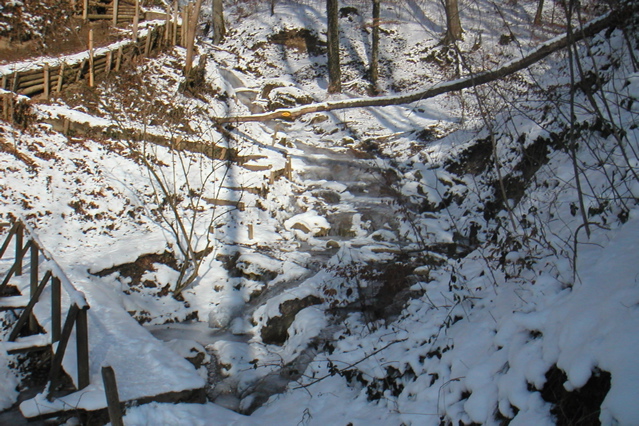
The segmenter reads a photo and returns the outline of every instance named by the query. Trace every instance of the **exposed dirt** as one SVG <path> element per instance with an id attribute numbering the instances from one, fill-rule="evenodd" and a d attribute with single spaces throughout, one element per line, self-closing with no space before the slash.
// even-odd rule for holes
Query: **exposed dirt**
<path id="1" fill-rule="evenodd" d="M 580 425 L 600 425 L 599 416 L 601 405 L 611 386 L 611 374 L 605 371 L 595 371 L 584 386 L 571 392 L 567 391 L 563 385 L 567 380 L 566 374 L 554 365 L 546 374 L 546 382 L 540 393 L 545 401 L 555 404 L 551 411 L 555 417 L 557 426 Z"/>
<path id="2" fill-rule="evenodd" d="M 122 38 L 122 34 L 112 28 L 109 21 L 99 21 L 84 23 L 81 18 L 76 17 L 81 13 L 81 3 L 68 0 L 51 0 L 22 2 L 16 4 L 7 0 L 0 0 L 0 60 L 0 64 L 20 61 L 39 56 L 56 56 L 80 52 L 88 49 L 89 39 L 89 30 L 93 28 L 94 44 L 95 48 L 107 45 Z"/>

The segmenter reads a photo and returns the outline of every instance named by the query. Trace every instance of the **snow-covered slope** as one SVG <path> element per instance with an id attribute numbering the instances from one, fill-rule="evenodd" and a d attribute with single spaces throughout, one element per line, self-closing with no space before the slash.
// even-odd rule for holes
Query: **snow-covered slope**
<path id="1" fill-rule="evenodd" d="M 35 114 L 72 116 L 78 110 L 91 120 L 111 126 L 102 137 L 67 137 L 36 123 L 23 132 L 1 123 L 2 150 L 2 213 L 26 215 L 61 264 L 100 275 L 94 278 L 137 319 L 171 347 L 204 347 L 211 360 L 200 372 L 209 379 L 208 405 L 153 404 L 127 409 L 126 424 L 227 424 L 512 424 L 639 423 L 639 369 L 634 361 L 639 347 L 639 265 L 635 262 L 639 229 L 639 132 L 636 22 L 631 20 L 576 47 L 571 56 L 564 50 L 514 76 L 484 86 L 407 105 L 318 113 L 297 120 L 217 126 L 209 116 L 238 115 L 326 99 L 324 9 L 313 2 L 279 1 L 272 17 L 266 5 L 231 7 L 227 12 L 230 34 L 218 48 L 201 41 L 199 62 L 207 84 L 180 93 L 182 49 L 176 48 L 141 64 L 137 70 L 100 83 L 98 103 L 81 93 L 36 109 Z M 444 19 L 438 2 L 383 2 L 380 90 L 395 94 L 498 66 L 564 30 L 565 19 L 559 5 L 547 5 L 542 28 L 531 26 L 537 1 L 522 1 L 501 8 L 481 0 L 461 9 L 466 39 L 455 49 L 438 45 Z M 370 89 L 366 74 L 370 45 L 369 2 L 354 2 L 341 19 L 344 93 L 330 99 L 365 96 Z M 179 277 L 180 235 L 170 209 L 172 193 L 185 224 L 193 230 L 192 248 L 203 256 L 197 279 L 176 299 L 169 295 Z M 213 144 L 243 157 L 242 161 L 222 161 L 191 152 L 177 151 L 183 142 Z M 15 400 L 13 375 L 0 357 L 0 375 L 10 378 L 0 393 L 5 408 Z M 121 138 L 132 128 L 169 142 L 168 147 Z M 582 20 L 602 12 L 585 3 Z M 142 151 L 152 166 L 139 160 Z"/>

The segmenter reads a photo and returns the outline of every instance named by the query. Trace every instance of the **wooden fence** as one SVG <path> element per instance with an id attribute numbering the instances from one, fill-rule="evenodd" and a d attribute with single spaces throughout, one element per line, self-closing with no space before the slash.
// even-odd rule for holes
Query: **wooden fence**
<path id="1" fill-rule="evenodd" d="M 53 66 L 45 64 L 38 68 L 21 71 L 17 70 L 11 73 L 0 76 L 0 88 L 9 91 L 31 97 L 42 93 L 47 98 L 53 93 L 58 93 L 69 86 L 87 78 L 92 83 L 95 77 L 106 75 L 113 71 L 119 71 L 123 64 L 131 61 L 133 57 L 141 55 L 147 56 L 151 53 L 165 46 L 177 44 L 181 39 L 181 26 L 175 22 L 167 22 L 154 27 L 136 41 L 132 40 L 124 43 L 118 43 L 116 47 L 109 49 L 100 49 L 98 54 L 93 54 L 92 48 L 88 53 L 87 57 L 78 62 L 68 64 L 63 61 Z M 3 114 L 7 115 L 7 101 L 0 102 Z M 3 98 L 9 96 L 5 94 Z"/>
<path id="2" fill-rule="evenodd" d="M 30 294 L 25 305 L 25 296 L 13 296 L 0 298 L 0 308 L 4 310 L 23 310 L 8 338 L 9 343 L 4 345 L 8 353 L 18 353 L 45 349 L 54 343 L 58 342 L 49 373 L 48 398 L 54 392 L 61 379 L 62 363 L 72 330 L 76 329 L 77 357 L 77 390 L 87 387 L 90 381 L 89 375 L 88 304 L 83 294 L 76 290 L 49 253 L 44 249 L 32 230 L 20 220 L 14 222 L 0 250 L 0 260 L 4 255 L 13 240 L 15 244 L 15 255 L 13 264 L 0 284 L 0 295 L 4 294 L 12 277 L 22 275 L 24 257 L 28 254 L 30 258 Z M 51 317 L 50 334 L 35 334 L 18 338 L 27 325 L 33 333 L 37 333 L 37 324 L 33 314 L 33 310 L 44 290 L 49 284 L 51 288 Z M 66 291 L 70 301 L 64 324 L 62 326 L 62 288 Z M 41 256 L 48 261 L 50 268 L 45 272 L 43 278 L 39 279 L 39 262 Z M 27 240 L 25 244 L 25 233 Z"/>

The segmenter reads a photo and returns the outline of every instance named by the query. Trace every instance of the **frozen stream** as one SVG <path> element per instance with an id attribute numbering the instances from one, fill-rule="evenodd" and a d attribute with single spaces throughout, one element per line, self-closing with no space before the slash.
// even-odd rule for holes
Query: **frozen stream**
<path id="1" fill-rule="evenodd" d="M 264 291 L 233 313 L 234 319 L 226 328 L 214 329 L 204 322 L 187 322 L 145 327 L 157 338 L 176 346 L 176 341 L 187 340 L 194 341 L 205 347 L 212 360 L 208 367 L 209 386 L 208 397 L 217 403 L 238 411 L 249 412 L 261 404 L 271 395 L 283 391 L 291 379 L 295 380 L 316 354 L 316 349 L 309 347 L 298 352 L 294 360 L 283 366 L 270 366 L 271 372 L 250 386 L 237 384 L 245 380 L 221 374 L 220 365 L 222 361 L 215 359 L 215 351 L 210 348 L 223 346 L 235 354 L 235 358 L 259 356 L 250 354 L 258 353 L 267 358 L 273 354 L 278 355 L 281 349 L 255 342 L 253 334 L 235 334 L 231 331 L 234 323 L 249 324 L 256 310 L 283 293 L 294 289 L 324 271 L 326 263 L 345 245 L 356 248 L 377 242 L 370 237 L 372 233 L 382 230 L 387 234 L 396 233 L 399 227 L 396 193 L 393 187 L 396 177 L 394 172 L 384 166 L 383 160 L 366 158 L 366 154 L 342 147 L 328 148 L 314 146 L 295 140 L 294 145 L 286 149 L 293 162 L 296 175 L 295 184 L 302 189 L 300 195 L 314 200 L 319 213 L 331 224 L 327 235 L 317 236 L 309 241 L 299 241 L 298 252 L 308 253 L 311 260 L 304 266 L 310 270 L 304 276 L 289 280 L 282 280 L 273 285 L 266 285 Z M 326 340 L 331 338 L 335 327 L 327 327 L 315 340 Z M 396 248 L 402 248 L 398 238 L 391 243 L 382 243 Z M 271 132 L 281 131 L 281 125 L 270 123 Z M 226 79 L 238 89 L 241 81 L 237 79 Z M 239 370 L 240 375 L 254 367 Z"/>

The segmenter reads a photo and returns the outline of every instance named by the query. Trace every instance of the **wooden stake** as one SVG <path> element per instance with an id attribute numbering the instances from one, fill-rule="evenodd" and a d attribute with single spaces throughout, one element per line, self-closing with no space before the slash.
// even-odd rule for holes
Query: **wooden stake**
<path id="1" fill-rule="evenodd" d="M 104 366 L 101 370 L 107 402 L 108 413 L 110 421 L 113 426 L 124 426 L 120 404 L 119 396 L 115 374 L 113 368 L 110 366 Z"/>
<path id="2" fill-rule="evenodd" d="M 33 299 L 38 289 L 38 279 L 39 249 L 34 240 L 31 245 L 30 268 L 30 298 Z M 29 320 L 29 328 L 32 333 L 37 332 L 38 325 L 36 319 L 33 315 L 30 315 Z"/>
<path id="3" fill-rule="evenodd" d="M 94 40 L 93 29 L 90 29 L 89 34 L 89 87 L 94 87 L 94 81 L 95 77 L 94 72 Z"/>
<path id="4" fill-rule="evenodd" d="M 78 390 L 85 388 L 90 384 L 89 357 L 88 325 L 88 319 L 87 314 L 88 306 L 79 310 L 76 320 L 76 340 L 78 376 Z"/>
<path id="5" fill-rule="evenodd" d="M 184 7 L 182 14 L 182 23 L 181 40 L 181 44 L 182 46 L 186 46 L 186 34 L 188 29 L 189 11 L 189 4 L 186 4 L 188 5 Z"/>
<path id="6" fill-rule="evenodd" d="M 80 78 L 81 80 L 83 74 L 84 68 L 86 65 L 87 61 L 85 58 L 80 64 L 78 73 L 76 77 L 76 82 L 80 81 Z"/>
<path id="7" fill-rule="evenodd" d="M 170 21 L 170 14 L 168 10 L 167 9 L 165 18 L 164 35 L 164 39 L 165 45 L 168 45 L 170 38 L 169 39 L 170 33 L 169 35 Z"/>
<path id="8" fill-rule="evenodd" d="M 112 52 L 113 51 L 109 50 L 106 55 L 106 67 L 105 72 L 107 76 L 108 76 L 111 70 L 112 64 Z"/>
<path id="9" fill-rule="evenodd" d="M 285 169 L 286 176 L 288 180 L 292 180 L 292 163 L 290 155 L 289 157 L 288 155 L 286 164 Z"/>
<path id="10" fill-rule="evenodd" d="M 270 172 L 269 181 L 269 185 L 273 185 L 275 181 L 275 172 L 273 171 Z"/>
<path id="11" fill-rule="evenodd" d="M 172 44 L 175 46 L 177 43 L 178 23 L 177 19 L 178 15 L 178 0 L 174 0 L 173 9 L 173 39 Z"/>
<path id="12" fill-rule="evenodd" d="M 82 20 L 86 22 L 88 19 L 88 0 L 84 0 L 83 5 L 83 16 Z"/>
<path id="13" fill-rule="evenodd" d="M 20 76 L 18 72 L 17 71 L 14 75 L 14 77 L 12 89 L 13 92 L 17 92 L 20 79 Z"/>
<path id="14" fill-rule="evenodd" d="M 47 100 L 49 99 L 50 95 L 50 72 L 48 64 L 45 64 L 43 71 L 44 75 L 44 95 Z"/>
<path id="15" fill-rule="evenodd" d="M 22 223 L 18 222 L 18 226 L 16 231 L 15 240 L 15 263 L 16 267 L 15 276 L 21 276 L 22 272 L 23 241 L 23 237 L 24 233 Z"/>
<path id="16" fill-rule="evenodd" d="M 10 94 L 6 93 L 4 95 L 3 93 L 2 100 L 3 116 L 4 120 L 8 121 L 9 101 L 9 95 Z"/>
<path id="17" fill-rule="evenodd" d="M 137 42 L 138 36 L 139 15 L 139 0 L 136 0 L 135 5 L 135 14 L 133 22 L 133 38 L 132 38 L 134 42 Z"/>
<path id="18" fill-rule="evenodd" d="M 51 331 L 52 337 L 51 339 L 52 343 L 59 341 L 61 333 L 61 283 L 59 278 L 53 276 L 51 284 Z"/>
<path id="19" fill-rule="evenodd" d="M 3 75 L 1 81 L 1 88 L 6 90 L 7 88 L 7 76 L 5 75 Z"/>
<path id="20" fill-rule="evenodd" d="M 120 71 L 121 64 L 122 62 L 123 48 L 121 45 L 118 49 L 118 54 L 116 60 L 115 71 L 118 72 Z"/>
<path id="21" fill-rule="evenodd" d="M 70 125 L 70 121 L 67 117 L 63 118 L 63 133 L 64 135 L 68 135 L 69 133 Z"/>
<path id="22" fill-rule="evenodd" d="M 144 55 L 147 57 L 149 56 L 151 44 L 151 40 L 154 35 L 154 31 L 153 30 L 149 30 L 147 34 L 147 37 L 145 41 Z"/>
<path id="23" fill-rule="evenodd" d="M 117 26 L 118 12 L 119 4 L 119 0 L 114 0 L 113 5 L 113 16 L 112 23 L 115 28 Z"/>
<path id="24" fill-rule="evenodd" d="M 253 240 L 254 236 L 254 231 L 253 224 L 249 224 L 247 225 L 248 229 L 248 236 L 249 240 Z"/>
<path id="25" fill-rule="evenodd" d="M 63 86 L 64 72 L 65 68 L 65 64 L 63 61 L 60 66 L 59 76 L 56 89 L 56 92 L 59 93 L 61 92 Z"/>

